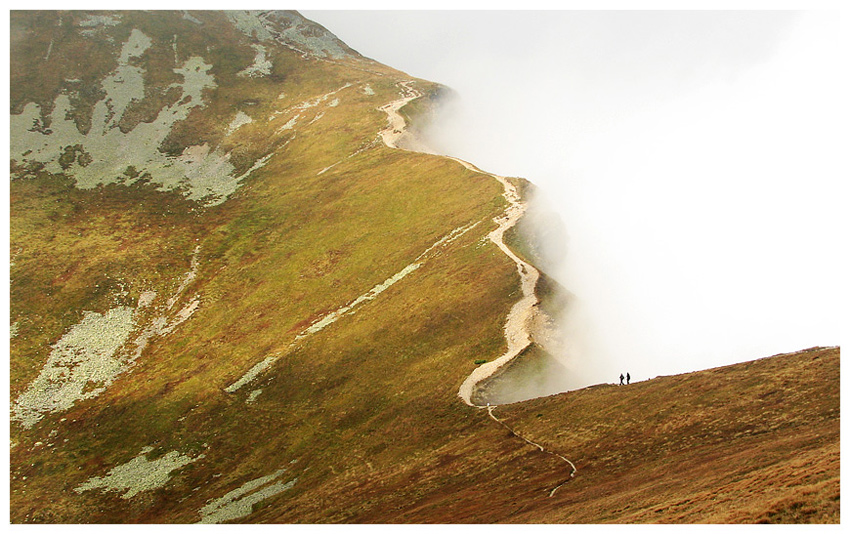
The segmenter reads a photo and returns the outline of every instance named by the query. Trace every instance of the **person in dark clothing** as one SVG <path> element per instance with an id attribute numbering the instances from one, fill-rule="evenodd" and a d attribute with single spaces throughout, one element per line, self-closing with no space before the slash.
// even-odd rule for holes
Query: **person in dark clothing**
<path id="1" fill-rule="evenodd" d="M 630 377 L 629 373 L 626 373 L 626 384 L 628 385 L 630 381 Z"/>
<path id="2" fill-rule="evenodd" d="M 624 377 L 622 373 L 621 373 L 620 377 L 620 381 L 619 385 L 624 385 Z"/>

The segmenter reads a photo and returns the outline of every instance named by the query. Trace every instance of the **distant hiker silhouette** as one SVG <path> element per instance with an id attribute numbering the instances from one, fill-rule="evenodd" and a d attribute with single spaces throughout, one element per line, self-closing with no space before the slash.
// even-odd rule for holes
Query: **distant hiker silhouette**
<path id="1" fill-rule="evenodd" d="M 630 377 L 629 373 L 626 373 L 626 384 L 628 385 L 630 381 Z"/>
<path id="2" fill-rule="evenodd" d="M 624 377 L 622 373 L 621 373 L 620 377 L 620 381 L 619 385 L 624 385 Z"/>

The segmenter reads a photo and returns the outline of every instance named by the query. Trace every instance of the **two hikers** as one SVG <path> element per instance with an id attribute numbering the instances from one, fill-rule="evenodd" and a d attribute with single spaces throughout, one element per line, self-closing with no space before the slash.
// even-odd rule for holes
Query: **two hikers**
<path id="1" fill-rule="evenodd" d="M 624 378 L 626 379 L 625 385 L 628 385 L 630 381 L 630 374 L 628 373 L 626 373 L 625 378 L 621 372 L 620 379 L 620 384 L 618 385 L 624 385 Z"/>

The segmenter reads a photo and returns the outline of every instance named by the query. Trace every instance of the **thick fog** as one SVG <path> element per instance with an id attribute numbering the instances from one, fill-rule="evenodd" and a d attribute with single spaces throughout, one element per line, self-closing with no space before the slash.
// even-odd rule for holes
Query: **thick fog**
<path id="1" fill-rule="evenodd" d="M 560 356 L 569 372 L 571 387 L 611 381 L 628 370 L 634 380 L 707 368 L 819 345 L 838 345 L 845 287 L 839 268 L 846 234 L 840 214 L 846 173 L 838 154 L 847 150 L 838 128 L 846 128 L 839 73 L 847 67 L 839 52 L 838 16 L 827 13 L 763 12 L 304 12 L 363 54 L 411 74 L 450 86 L 459 96 L 430 132 L 430 142 L 438 152 L 455 155 L 491 172 L 527 178 L 539 186 L 550 208 L 559 213 L 565 229 L 566 258 L 550 273 L 576 296 L 578 305 L 567 321 L 568 347 Z"/>

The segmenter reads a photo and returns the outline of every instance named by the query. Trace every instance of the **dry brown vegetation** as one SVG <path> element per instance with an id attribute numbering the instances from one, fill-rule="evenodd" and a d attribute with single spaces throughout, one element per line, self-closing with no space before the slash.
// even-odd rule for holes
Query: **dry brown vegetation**
<path id="1" fill-rule="evenodd" d="M 596 522 L 838 522 L 840 503 L 839 464 L 839 350 L 833 348 L 808 350 L 690 374 L 658 378 L 624 387 L 605 385 L 503 408 L 500 414 L 522 434 L 534 438 L 574 460 L 580 475 L 553 498 L 551 505 L 536 517 L 545 521 Z"/>

